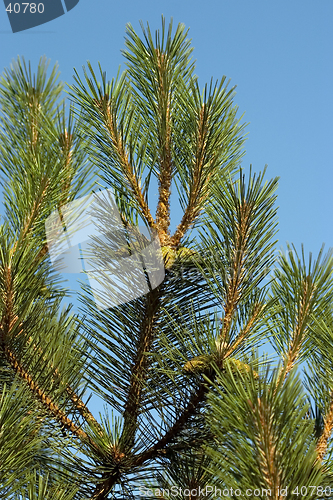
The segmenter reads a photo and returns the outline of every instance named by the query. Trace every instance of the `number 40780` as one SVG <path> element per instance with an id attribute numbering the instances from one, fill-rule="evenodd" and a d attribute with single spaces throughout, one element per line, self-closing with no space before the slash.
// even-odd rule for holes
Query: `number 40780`
<path id="1" fill-rule="evenodd" d="M 36 13 L 40 13 L 40 14 L 44 12 L 44 4 L 42 3 L 22 3 L 22 5 L 18 3 L 13 4 L 13 9 L 11 4 L 10 2 L 6 9 L 7 12 L 11 13 L 13 12 L 17 14 L 21 12 L 24 13 L 29 13 L 33 14 Z"/>

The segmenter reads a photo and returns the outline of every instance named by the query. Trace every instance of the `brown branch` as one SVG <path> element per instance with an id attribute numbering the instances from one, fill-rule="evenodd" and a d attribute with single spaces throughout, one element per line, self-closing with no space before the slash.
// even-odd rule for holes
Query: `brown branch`
<path id="1" fill-rule="evenodd" d="M 255 306 L 252 316 L 246 325 L 243 329 L 239 334 L 235 340 L 228 348 L 225 356 L 226 358 L 230 356 L 244 339 L 247 337 L 251 330 L 253 326 L 264 309 L 265 308 L 265 304 L 259 303 Z"/>
<path id="2" fill-rule="evenodd" d="M 6 356 L 15 372 L 19 375 L 22 380 L 25 380 L 29 388 L 33 394 L 43 405 L 47 407 L 55 419 L 67 430 L 71 432 L 83 442 L 87 442 L 92 448 L 101 453 L 99 448 L 84 431 L 75 425 L 66 415 L 51 399 L 33 379 L 29 374 L 22 366 L 17 359 L 13 352 L 6 346 L 5 351 Z"/>
<path id="3" fill-rule="evenodd" d="M 151 228 L 156 228 L 154 220 L 150 212 L 150 210 L 146 202 L 137 178 L 136 178 L 133 167 L 130 162 L 120 133 L 117 127 L 111 108 L 111 104 L 107 95 L 99 101 L 95 100 L 94 103 L 97 108 L 102 114 L 105 127 L 109 134 L 113 147 L 116 152 L 123 171 L 131 187 L 133 193 L 144 217 Z"/>
<path id="4" fill-rule="evenodd" d="M 206 383 L 201 383 L 198 391 L 193 394 L 187 406 L 170 429 L 165 434 L 154 446 L 136 458 L 133 463 L 133 466 L 137 467 L 150 460 L 157 457 L 159 454 L 164 453 L 165 447 L 171 443 L 179 434 L 182 431 L 189 420 L 196 412 L 199 404 L 200 404 L 205 400 L 209 387 Z"/>
<path id="5" fill-rule="evenodd" d="M 85 404 L 77 395 L 70 385 L 66 383 L 65 389 L 75 407 L 83 418 L 97 429 L 99 430 L 99 433 L 102 437 L 103 433 L 100 426 Z M 53 371 L 53 378 L 61 382 L 61 375 L 58 369 L 53 367 L 51 362 L 50 367 Z M 34 343 L 33 348 L 41 354 L 43 354 L 42 348 L 38 348 Z M 11 323 L 10 328 L 11 329 L 14 327 L 15 323 L 18 319 L 17 315 Z M 26 340 L 29 345 L 33 340 L 31 336 Z M 17 336 L 23 334 L 23 329 L 21 328 Z M 43 360 L 47 361 L 46 356 L 43 356 Z M 2 327 L 0 324 L 0 328 L 2 331 Z M 23 327 L 21 322 L 20 327 Z"/>
<path id="6" fill-rule="evenodd" d="M 197 392 L 193 394 L 187 406 L 170 429 L 165 434 L 156 444 L 145 452 L 135 457 L 131 463 L 131 467 L 139 467 L 149 460 L 153 459 L 160 455 L 165 453 L 165 447 L 171 443 L 179 434 L 184 428 L 188 421 L 195 413 L 197 411 L 198 405 L 204 401 L 208 390 L 207 384 L 202 383 Z M 120 473 L 118 468 L 115 468 L 114 472 L 98 486 L 91 500 L 107 500 L 108 494 L 113 488 L 120 477 Z"/>
<path id="7" fill-rule="evenodd" d="M 281 479 L 278 464 L 276 463 L 277 457 L 277 438 L 273 434 L 271 426 L 272 418 L 271 408 L 265 401 L 258 397 L 256 408 L 254 405 L 249 399 L 248 402 L 252 411 L 253 422 L 257 432 L 255 439 L 257 447 L 258 453 L 256 454 L 259 468 L 263 480 L 268 488 L 273 492 L 273 496 L 276 500 L 280 498 L 280 496 L 278 492 L 281 485 Z"/>
<path id="8" fill-rule="evenodd" d="M 38 101 L 38 96 L 34 87 L 31 87 L 32 95 L 29 95 L 30 101 L 28 104 L 30 117 L 31 135 L 31 148 L 33 153 L 35 152 L 37 145 L 39 133 L 38 129 L 39 129 L 38 123 L 41 109 L 41 105 Z"/>
<path id="9" fill-rule="evenodd" d="M 78 411 L 82 417 L 96 428 L 99 429 L 99 433 L 102 437 L 103 433 L 100 426 L 85 404 L 77 395 L 70 385 L 66 383 L 65 389 L 71 400 Z M 58 369 L 53 367 L 51 362 L 50 367 L 53 371 L 53 377 L 61 382 L 61 375 Z M 34 343 L 33 346 L 34 350 L 38 350 L 41 355 L 43 352 L 42 348 L 38 348 Z M 33 338 L 29 336 L 28 343 L 32 342 Z M 43 356 L 43 360 L 47 361 L 46 356 Z M 22 331 L 18 334 L 22 333 Z"/>
<path id="10" fill-rule="evenodd" d="M 156 225 L 160 240 L 162 246 L 167 245 L 170 238 L 169 234 L 170 220 L 170 202 L 172 174 L 171 139 L 171 116 L 170 112 L 171 98 L 170 88 L 164 86 L 164 77 L 168 62 L 165 54 L 161 53 L 156 49 L 158 81 L 157 97 L 158 101 L 158 111 L 160 120 L 159 129 L 159 144 L 160 156 L 159 161 L 160 165 L 159 174 L 159 197 L 156 212 Z"/>
<path id="11" fill-rule="evenodd" d="M 68 134 L 68 130 L 65 130 L 64 133 L 60 134 L 59 141 L 61 149 L 65 159 L 64 168 L 64 173 L 61 180 L 62 185 L 61 188 L 62 194 L 62 198 L 59 205 L 59 209 L 63 207 L 68 201 L 68 197 L 73 178 L 73 172 L 71 172 L 72 153 L 73 139 L 73 134 Z"/>
<path id="12" fill-rule="evenodd" d="M 87 407 L 80 398 L 76 395 L 75 391 L 71 388 L 69 384 L 66 384 L 66 392 L 70 397 L 74 405 L 80 414 L 85 420 L 90 422 L 94 426 L 99 429 L 101 436 L 102 432 L 100 426 Z M 7 268 L 7 283 L 9 288 L 7 290 L 7 301 L 8 299 L 6 310 L 8 311 L 12 311 L 13 307 L 12 293 L 11 295 L 10 290 L 9 279 L 11 282 L 11 272 L 10 268 Z M 18 319 L 17 315 L 16 317 L 10 320 L 8 319 L 4 321 L 9 325 L 8 334 L 11 330 Z M 47 251 L 47 245 L 45 245 L 40 252 L 44 258 Z M 61 380 L 61 376 L 57 368 L 54 371 L 54 375 Z M 32 343 L 32 337 L 29 337 L 28 343 Z M 37 350 L 42 354 L 42 349 L 40 348 Z M 22 330 L 21 330 L 18 335 L 22 334 Z M 0 326 L 1 331 L 2 330 L 3 326 Z M 50 368 L 53 369 L 52 363 Z M 36 350 L 37 348 L 35 345 L 34 347 Z M 45 356 L 43 359 L 46 360 Z"/>
<path id="13" fill-rule="evenodd" d="M 72 158 L 72 153 L 73 135 L 68 134 L 67 129 L 64 134 L 60 134 L 59 143 L 65 158 L 65 173 L 68 174 L 64 176 L 62 188 L 63 198 L 60 203 L 60 205 L 64 205 L 68 200 L 68 192 L 71 184 L 72 178 L 70 170 L 70 166 Z M 47 192 L 50 182 L 45 176 L 42 180 L 41 184 L 42 188 L 44 186 L 42 193 L 35 201 L 30 215 L 27 219 L 22 232 L 22 240 L 26 237 L 30 231 L 34 220 L 39 211 Z M 82 400 L 77 396 L 71 387 L 67 383 L 66 387 L 66 391 L 70 397 L 74 405 L 83 418 L 93 424 L 94 426 L 99 427 L 97 422 Z M 45 242 L 37 257 L 37 262 L 41 261 L 44 258 L 48 251 L 48 246 Z M 19 240 L 17 240 L 12 250 L 12 255 L 15 253 Z M 54 373 L 57 377 L 61 377 L 57 369 L 56 369 Z M 35 260 L 32 265 L 36 264 L 36 260 Z M 35 139 L 37 142 L 37 135 Z M 29 341 L 32 340 L 30 336 Z"/>
<path id="14" fill-rule="evenodd" d="M 148 373 L 149 358 L 146 353 L 150 351 L 154 337 L 154 333 L 153 329 L 157 310 L 159 306 L 159 300 L 160 292 L 158 288 L 154 288 L 147 296 L 146 308 L 143 317 L 141 325 L 138 350 L 132 370 L 129 388 L 123 416 L 124 421 L 122 434 L 120 440 L 120 446 L 123 452 L 126 452 L 132 448 L 134 444 L 135 434 L 137 427 L 137 421 L 139 414 L 143 385 Z"/>
<path id="15" fill-rule="evenodd" d="M 317 442 L 316 450 L 317 452 L 317 457 L 320 462 L 323 460 L 327 450 L 329 440 L 332 434 L 333 428 L 333 392 L 331 392 L 331 399 L 329 408 L 327 414 L 324 418 L 324 426 L 323 431 Z"/>
<path id="16" fill-rule="evenodd" d="M 288 374 L 292 369 L 300 353 L 307 329 L 306 323 L 309 317 L 313 303 L 312 302 L 316 285 L 311 283 L 311 277 L 307 276 L 303 282 L 303 293 L 300 299 L 300 305 L 298 313 L 298 319 L 292 334 L 288 351 L 284 357 L 284 363 L 281 368 L 278 380 L 279 381 L 280 377 L 286 378 Z"/>
<path id="17" fill-rule="evenodd" d="M 48 246 L 49 245 L 45 242 L 41 248 L 38 254 L 36 261 L 39 262 L 45 257 L 49 250 Z"/>
<path id="18" fill-rule="evenodd" d="M 83 442 L 88 442 L 98 453 L 102 453 L 98 446 L 89 438 L 87 434 L 74 424 L 66 415 L 52 400 L 33 379 L 33 378 L 24 368 L 13 352 L 8 346 L 8 340 L 12 335 L 12 331 L 16 325 L 18 320 L 18 316 L 14 316 L 14 295 L 12 274 L 10 265 L 2 268 L 4 274 L 5 296 L 5 312 L 2 319 L 0 327 L 0 335 L 1 347 L 15 373 L 25 380 L 34 396 L 50 410 L 54 418 L 62 424 L 64 428 L 70 431 Z M 76 402 L 79 411 L 83 415 L 85 406 L 81 400 L 77 397 L 71 388 L 68 385 L 66 389 L 71 395 L 72 400 Z M 24 331 L 21 329 L 17 335 L 21 334 Z"/>
<path id="19" fill-rule="evenodd" d="M 227 338 L 234 313 L 241 297 L 241 290 L 245 275 L 244 265 L 246 260 L 246 248 L 248 240 L 250 236 L 250 216 L 252 207 L 244 200 L 242 205 L 240 205 L 239 210 L 240 221 L 236 223 L 235 245 L 231 272 L 229 276 L 226 297 L 226 302 L 224 308 L 225 313 L 221 333 L 221 340 L 227 342 Z"/>
<path id="20" fill-rule="evenodd" d="M 157 287 L 147 295 L 146 309 L 141 326 L 138 351 L 136 357 L 132 370 L 129 389 L 125 406 L 123 417 L 123 430 L 119 440 L 118 449 L 119 447 L 118 458 L 119 463 L 124 458 L 128 458 L 131 449 L 134 445 L 135 435 L 137 428 L 137 421 L 139 414 L 143 385 L 147 376 L 149 360 L 147 354 L 150 350 L 154 338 L 153 333 L 153 329 L 156 313 L 159 306 L 159 298 L 160 292 Z M 114 470 L 110 475 L 104 477 L 103 481 L 97 486 L 91 500 L 106 500 L 109 493 L 120 477 L 120 471 L 116 466 Z"/>
<path id="21" fill-rule="evenodd" d="M 21 238 L 23 240 L 31 231 L 33 223 L 46 196 L 47 191 L 50 184 L 50 179 L 44 177 L 41 182 L 41 186 L 43 190 L 39 197 L 35 200 L 30 214 L 27 218 L 19 239 L 15 243 L 12 250 L 12 254 L 14 254 L 17 248 L 17 246 Z"/>
<path id="22" fill-rule="evenodd" d="M 96 449 L 97 447 L 86 434 L 73 423 L 56 404 L 53 403 L 50 397 L 46 395 L 42 389 L 34 381 L 30 374 L 24 369 L 15 355 L 6 344 L 6 340 L 10 335 L 12 330 L 15 326 L 18 318 L 13 316 L 14 302 L 12 283 L 11 268 L 8 266 L 3 268 L 5 288 L 6 288 L 5 295 L 5 313 L 2 319 L 0 331 L 1 345 L 3 352 L 6 356 L 15 373 L 19 375 L 21 379 L 25 380 L 31 391 L 39 401 L 46 405 L 56 419 L 67 429 L 83 441 L 87 441 Z"/>
<path id="23" fill-rule="evenodd" d="M 107 500 L 108 496 L 108 494 L 112 489 L 115 484 L 116 484 L 120 477 L 120 470 L 116 467 L 114 471 L 114 472 L 109 475 L 107 473 L 103 474 L 103 479 L 102 484 L 97 487 L 92 497 L 91 496 L 91 500 Z"/>
<path id="24" fill-rule="evenodd" d="M 205 104 L 202 105 L 199 116 L 197 138 L 197 149 L 195 163 L 193 170 L 192 182 L 190 187 L 189 200 L 181 221 L 172 237 L 172 246 L 177 248 L 186 232 L 192 225 L 200 211 L 200 206 L 203 200 L 208 194 L 203 192 L 210 179 L 210 175 L 207 175 L 206 179 L 203 179 L 203 172 L 205 160 L 208 128 L 208 117 Z"/>

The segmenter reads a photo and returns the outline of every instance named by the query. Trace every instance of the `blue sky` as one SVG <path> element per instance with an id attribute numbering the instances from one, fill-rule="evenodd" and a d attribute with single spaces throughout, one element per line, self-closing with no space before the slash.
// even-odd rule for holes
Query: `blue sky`
<path id="1" fill-rule="evenodd" d="M 317 254 L 323 242 L 327 248 L 333 246 L 333 230 L 332 226 L 333 204 L 332 190 L 333 184 L 333 4 L 332 0 L 308 1 L 219 0 L 137 1 L 117 2 L 113 0 L 80 0 L 79 4 L 65 15 L 37 28 L 13 34 L 4 7 L 0 6 L 0 71 L 9 66 L 13 58 L 22 55 L 36 68 L 39 58 L 44 54 L 51 59 L 51 64 L 58 62 L 63 80 L 72 84 L 73 66 L 80 71 L 88 59 L 96 69 L 98 60 L 110 79 L 116 75 L 119 64 L 125 65 L 120 50 L 124 47 L 125 25 L 129 22 L 139 31 L 139 20 L 148 21 L 153 31 L 161 26 L 161 13 L 169 20 L 173 16 L 174 23 L 183 22 L 190 30 L 197 67 L 196 72 L 202 86 L 212 78 L 219 79 L 224 75 L 231 79 L 231 85 L 237 85 L 235 102 L 248 125 L 248 136 L 243 164 L 246 171 L 251 163 L 256 172 L 268 164 L 267 178 L 281 176 L 278 193 L 279 217 L 279 245 L 285 247 L 286 241 L 294 243 L 298 249 L 303 242 L 306 250 Z"/>
<path id="2" fill-rule="evenodd" d="M 125 65 L 120 50 L 124 47 L 125 25 L 129 22 L 139 31 L 139 20 L 148 21 L 153 31 L 160 26 L 161 13 L 176 23 L 182 22 L 189 28 L 195 49 L 194 56 L 197 61 L 197 74 L 202 85 L 213 77 L 218 80 L 225 74 L 233 86 L 237 85 L 235 102 L 248 125 L 248 137 L 243 165 L 246 170 L 251 162 L 258 172 L 268 163 L 267 177 L 281 176 L 278 194 L 280 229 L 278 243 L 285 247 L 285 241 L 294 242 L 298 249 L 303 241 L 307 250 L 317 253 L 322 243 L 333 247 L 332 211 L 333 161 L 332 157 L 333 135 L 333 5 L 332 0 L 302 1 L 223 0 L 200 2 L 196 0 L 138 1 L 116 2 L 112 0 L 80 0 L 79 4 L 63 16 L 37 28 L 13 34 L 4 8 L 0 8 L 0 71 L 9 66 L 13 58 L 22 55 L 36 67 L 39 58 L 45 54 L 53 63 L 58 62 L 63 80 L 72 84 L 73 66 L 79 70 L 89 59 L 96 69 L 98 60 L 110 79 L 115 75 L 120 64 Z"/>

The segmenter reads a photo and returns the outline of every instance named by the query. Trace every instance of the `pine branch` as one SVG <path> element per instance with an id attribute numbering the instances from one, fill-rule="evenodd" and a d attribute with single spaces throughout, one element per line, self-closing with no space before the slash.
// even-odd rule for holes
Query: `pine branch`
<path id="1" fill-rule="evenodd" d="M 64 428 L 72 433 L 84 443 L 89 443 L 90 447 L 100 453 L 101 453 L 100 449 L 84 431 L 74 424 L 58 406 L 58 405 L 53 402 L 50 396 L 48 396 L 40 386 L 34 382 L 33 378 L 29 374 L 19 362 L 14 353 L 10 351 L 8 347 L 5 347 L 5 352 L 6 356 L 16 374 L 23 380 L 26 382 L 31 392 L 49 411 L 53 418 L 60 422 Z"/>
<path id="2" fill-rule="evenodd" d="M 197 391 L 192 396 L 187 406 L 171 428 L 166 433 L 155 445 L 142 454 L 132 458 L 130 466 L 133 468 L 139 467 L 148 462 L 165 453 L 165 447 L 174 441 L 183 430 L 191 417 L 195 414 L 199 406 L 205 399 L 208 389 L 207 384 L 202 383 Z M 121 473 L 118 467 L 116 467 L 113 473 L 98 486 L 91 500 L 107 500 L 109 492 L 111 491 L 121 477 Z"/>
<path id="3" fill-rule="evenodd" d="M 14 254 L 17 248 L 18 243 L 26 238 L 32 230 L 34 224 L 38 218 L 40 214 L 40 210 L 43 208 L 43 204 L 47 198 L 48 190 L 50 186 L 50 179 L 46 176 L 44 176 L 40 184 L 41 192 L 35 200 L 32 207 L 30 214 L 26 217 L 26 221 L 24 226 L 21 232 L 20 237 L 15 243 L 12 252 Z"/>
<path id="4" fill-rule="evenodd" d="M 159 196 L 156 213 L 156 225 L 162 246 L 167 245 L 169 241 L 170 211 L 170 203 L 172 172 L 171 139 L 171 95 L 170 82 L 166 81 L 165 75 L 168 64 L 168 56 L 156 49 L 158 89 L 157 90 L 158 116 L 160 117 L 159 129 L 159 151 L 160 157 L 159 161 L 160 165 L 159 172 Z"/>
<path id="5" fill-rule="evenodd" d="M 14 293 L 12 272 L 10 266 L 5 266 L 2 271 L 4 275 L 5 295 L 5 308 L 0 326 L 0 343 L 2 350 L 15 373 L 23 380 L 27 383 L 29 388 L 32 393 L 50 412 L 53 417 L 83 442 L 88 443 L 95 450 L 99 453 L 101 453 L 100 449 L 84 431 L 74 424 L 58 406 L 57 404 L 53 402 L 51 396 L 47 395 L 45 392 L 34 379 L 32 375 L 27 372 L 17 357 L 8 345 L 8 341 L 13 335 L 12 333 L 18 321 L 18 317 L 14 313 L 14 301 L 15 293 Z M 79 397 L 75 393 L 67 383 L 66 390 L 77 409 L 85 419 L 98 426 L 96 421 Z M 17 335 L 18 336 L 23 334 L 22 323 L 18 326 L 21 328 Z M 57 369 L 53 373 L 60 378 Z M 30 336 L 28 343 L 32 341 Z"/>
<path id="6" fill-rule="evenodd" d="M 59 202 L 58 209 L 60 210 L 64 205 L 68 203 L 69 199 L 69 194 L 73 179 L 73 172 L 71 167 L 72 163 L 73 151 L 73 134 L 69 134 L 65 127 L 64 132 L 60 134 L 59 140 L 60 146 L 64 159 L 64 172 L 61 181 L 62 186 L 61 189 L 61 198 Z"/>
<path id="7" fill-rule="evenodd" d="M 145 311 L 142 315 L 142 319 L 137 353 L 135 361 L 133 365 L 127 397 L 124 407 L 123 420 L 123 430 L 119 439 L 118 450 L 114 457 L 115 461 L 120 463 L 130 457 L 130 467 L 136 467 L 130 455 L 135 442 L 135 436 L 138 425 L 137 421 L 141 407 L 142 393 L 147 376 L 150 361 L 148 355 L 154 340 L 154 327 L 156 318 L 156 314 L 160 306 L 160 301 L 161 287 L 157 287 L 149 292 L 146 297 L 146 304 Z M 103 480 L 96 488 L 95 492 L 92 497 L 92 500 L 106 500 L 109 493 L 120 478 L 121 473 L 117 465 L 115 466 L 114 471 Z"/>
<path id="8" fill-rule="evenodd" d="M 200 213 L 200 209 L 204 200 L 209 194 L 209 190 L 207 190 L 211 174 L 206 175 L 204 179 L 204 166 L 206 161 L 208 134 L 208 123 L 209 119 L 205 103 L 203 103 L 199 115 L 198 122 L 197 141 L 195 161 L 190 189 L 189 199 L 180 223 L 171 239 L 173 246 L 177 248 L 188 229 L 190 228 Z"/>
<path id="9" fill-rule="evenodd" d="M 198 406 L 203 403 L 206 397 L 209 387 L 206 383 L 201 383 L 197 391 L 192 396 L 186 407 L 170 429 L 165 434 L 155 445 L 141 455 L 136 458 L 134 462 L 134 466 L 139 466 L 150 460 L 156 458 L 159 454 L 164 453 L 166 446 L 173 442 L 184 429 L 190 418 L 195 415 L 198 409 Z"/>
<path id="10" fill-rule="evenodd" d="M 10 335 L 11 331 L 15 325 L 17 318 L 13 318 L 11 312 L 13 307 L 13 303 L 11 294 L 7 294 L 6 304 L 7 306 L 7 310 L 1 323 L 0 332 L 0 342 L 2 350 L 15 373 L 28 384 L 29 388 L 33 395 L 49 409 L 53 417 L 61 423 L 66 429 L 70 431 L 82 441 L 87 442 L 94 448 L 98 448 L 87 435 L 87 434 L 77 427 L 51 399 L 33 379 L 31 375 L 26 371 L 15 355 L 6 344 L 7 344 L 6 340 Z M 7 269 L 7 277 L 11 269 Z"/>
<path id="11" fill-rule="evenodd" d="M 318 439 L 316 448 L 318 460 L 322 462 L 325 456 L 328 447 L 328 443 L 333 431 L 333 392 L 331 392 L 330 397 L 330 404 L 328 410 L 326 414 L 323 418 L 324 420 L 324 424 L 321 436 Z"/>
<path id="12" fill-rule="evenodd" d="M 88 423 L 92 424 L 95 428 L 99 430 L 99 433 L 102 437 L 103 432 L 101 427 L 92 414 L 82 400 L 77 395 L 70 385 L 66 383 L 65 385 L 65 389 L 71 400 L 73 404 L 79 413 Z M 62 378 L 60 373 L 58 369 L 53 367 L 53 363 L 50 363 L 50 367 L 53 371 L 53 378 L 59 382 L 59 384 L 62 383 Z M 43 354 L 42 348 L 38 348 L 34 343 L 33 348 L 41 354 Z M 30 336 L 28 339 L 28 343 L 31 343 L 33 339 Z M 46 355 L 41 357 L 45 361 L 47 361 Z M 24 333 L 22 329 L 20 333 Z"/>
<path id="13" fill-rule="evenodd" d="M 277 500 L 281 497 L 278 493 L 279 489 L 282 485 L 279 471 L 279 467 L 277 467 L 278 459 L 276 455 L 278 454 L 277 445 L 278 438 L 274 434 L 272 426 L 274 419 L 274 411 L 270 406 L 270 404 L 258 396 L 255 407 L 249 399 L 248 403 L 253 413 L 253 420 L 256 431 L 255 439 L 258 452 L 257 457 L 259 469 L 261 477 L 265 484 L 265 488 L 268 488 L 273 494 L 272 498 Z"/>
<path id="14" fill-rule="evenodd" d="M 137 423 L 140 407 L 142 392 L 147 375 L 147 371 L 149 363 L 149 358 L 147 354 L 151 349 L 152 343 L 154 339 L 154 326 L 156 314 L 160 304 L 159 297 L 161 293 L 159 287 L 147 293 L 145 313 L 143 314 L 137 353 L 135 362 L 133 366 L 127 398 L 124 409 L 123 419 L 124 419 L 123 431 L 120 440 L 120 444 L 121 448 L 124 453 L 128 452 L 134 445 L 135 434 L 137 429 Z"/>
<path id="15" fill-rule="evenodd" d="M 114 486 L 119 480 L 121 475 L 120 471 L 117 467 L 114 472 L 110 474 L 104 473 L 104 475 L 103 473 L 104 479 L 101 484 L 96 489 L 93 495 L 90 500 L 107 500 L 109 492 L 111 491 Z M 107 477 L 107 479 L 104 478 Z"/>
<path id="16" fill-rule="evenodd" d="M 108 133 L 115 152 L 116 152 L 123 172 L 130 186 L 132 192 L 141 210 L 142 215 L 147 222 L 150 228 L 156 228 L 155 222 L 153 218 L 135 174 L 123 141 L 121 132 L 117 127 L 115 111 L 112 108 L 112 102 L 106 94 L 104 97 L 99 100 L 95 99 L 94 102 L 96 108 L 100 113 L 103 119 L 104 126 Z"/>
<path id="17" fill-rule="evenodd" d="M 30 213 L 26 215 L 19 237 L 14 244 L 11 252 L 12 258 L 19 246 L 24 245 L 24 241 L 28 238 L 39 220 L 43 214 L 45 203 L 54 195 L 52 186 L 54 181 L 53 177 L 53 172 L 48 170 L 43 174 L 40 182 L 36 183 L 38 187 L 38 191 L 35 195 L 35 199 L 30 210 Z M 73 163 L 73 158 L 74 138 L 73 133 L 69 133 L 65 125 L 65 115 L 60 114 L 58 118 L 63 120 L 63 133 L 60 133 L 59 140 L 59 144 L 62 156 L 63 164 L 60 177 L 61 189 L 61 196 L 57 203 L 59 209 L 69 201 L 69 193 L 73 183 L 74 174 Z M 28 92 L 28 135 L 26 141 L 30 137 L 31 150 L 30 154 L 34 163 L 36 163 L 36 171 L 37 177 L 40 173 L 39 171 L 40 153 L 38 147 L 43 141 L 43 136 L 40 130 L 39 123 L 43 115 L 40 101 L 43 95 L 41 91 L 37 92 L 35 88 L 31 87 Z M 97 422 L 86 406 L 67 383 L 66 391 L 79 413 L 88 421 L 98 427 Z M 27 272 L 37 268 L 44 258 L 48 251 L 48 246 L 45 242 L 36 258 L 31 264 Z M 53 375 L 60 380 L 60 375 L 57 369 Z M 71 117 L 68 125 L 71 130 Z M 33 381 L 30 374 L 31 384 Z M 28 342 L 32 340 L 30 336 Z"/>
<path id="18" fill-rule="evenodd" d="M 294 365 L 300 352 L 307 329 L 307 324 L 313 305 L 313 301 L 312 301 L 316 287 L 312 282 L 311 276 L 309 275 L 303 280 L 303 293 L 300 299 L 300 304 L 298 314 L 298 319 L 292 336 L 291 341 L 285 361 L 286 367 L 286 375 L 288 374 Z"/>
<path id="19" fill-rule="evenodd" d="M 227 348 L 225 356 L 227 358 L 231 356 L 231 355 L 237 348 L 248 336 L 256 323 L 260 318 L 263 311 L 266 307 L 266 305 L 261 303 L 257 303 L 254 308 L 253 314 L 249 319 L 246 325 L 242 330 L 237 336 L 234 342 Z"/>
<path id="20" fill-rule="evenodd" d="M 238 209 L 238 220 L 235 220 L 235 240 L 234 245 L 231 249 L 232 255 L 232 261 L 230 267 L 230 273 L 228 279 L 224 309 L 225 314 L 224 315 L 221 331 L 221 341 L 227 341 L 228 334 L 230 329 L 232 319 L 242 295 L 242 287 L 246 273 L 245 265 L 247 258 L 247 247 L 251 231 L 250 219 L 253 208 L 245 199 L 240 202 Z"/>
<path id="21" fill-rule="evenodd" d="M 31 102 L 28 102 L 28 113 L 30 116 L 30 128 L 29 132 L 31 133 L 31 150 L 34 155 L 38 144 L 39 128 L 39 122 L 41 109 L 41 105 L 38 101 L 38 95 L 36 95 L 36 89 L 32 86 L 28 95 L 28 100 Z"/>
<path id="22" fill-rule="evenodd" d="M 100 435 L 103 435 L 102 429 L 87 407 L 70 386 L 66 383 L 66 391 L 75 407 L 80 414 L 86 421 L 90 423 L 99 430 Z M 12 299 L 12 294 L 10 289 L 11 287 L 9 283 L 12 280 L 10 268 L 7 268 L 7 272 L 4 271 L 7 277 L 7 311 L 13 310 L 12 309 L 13 304 Z M 39 253 L 36 260 L 34 260 L 31 267 L 34 267 L 38 261 L 44 258 L 48 250 L 47 244 L 45 244 Z M 11 320 L 10 322 L 8 318 L 4 320 L 9 324 L 9 328 L 8 333 L 12 329 L 18 318 L 17 316 Z M 53 373 L 53 377 L 61 381 L 61 375 L 56 368 Z M 40 353 L 42 353 L 42 349 L 36 347 L 38 346 L 33 345 L 33 348 Z M 18 239 L 15 244 L 12 252 L 14 253 L 18 243 L 21 239 Z M 30 336 L 27 340 L 28 344 L 32 342 L 32 338 Z M 53 369 L 52 363 L 49 368 Z M 22 329 L 19 334 L 24 332 Z M 0 326 L 1 330 L 3 328 L 1 324 Z M 43 356 L 44 361 L 47 359 Z"/>
<path id="23" fill-rule="evenodd" d="M 296 324 L 292 334 L 288 350 L 284 358 L 284 362 L 280 370 L 278 381 L 282 378 L 285 379 L 294 366 L 301 352 L 307 331 L 308 331 L 308 321 L 313 308 L 313 301 L 314 293 L 317 287 L 315 283 L 313 283 L 310 274 L 303 280 L 302 293 L 299 303 L 298 316 Z"/>

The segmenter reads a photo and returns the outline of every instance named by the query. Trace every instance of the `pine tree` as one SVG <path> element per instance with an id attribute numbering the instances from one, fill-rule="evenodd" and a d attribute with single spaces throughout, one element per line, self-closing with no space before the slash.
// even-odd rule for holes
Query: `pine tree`
<path id="1" fill-rule="evenodd" d="M 224 490 L 260 498 L 329 497 L 332 477 L 333 379 L 331 360 L 332 329 L 333 263 L 331 252 L 313 260 L 289 246 L 286 253 L 275 251 L 277 224 L 276 191 L 278 179 L 265 180 L 266 172 L 244 174 L 241 165 L 245 135 L 234 101 L 235 91 L 225 79 L 199 88 L 188 32 L 181 23 L 175 30 L 162 19 L 162 29 L 153 36 L 147 24 L 140 38 L 129 24 L 124 55 L 128 69 L 109 83 L 102 69 L 97 77 L 90 63 L 69 89 L 71 103 L 67 112 L 56 67 L 47 77 L 47 62 L 41 59 L 36 75 L 20 58 L 1 76 L 0 162 L 5 209 L 0 230 L 1 348 L 0 387 L 0 476 L 1 498 L 11 500 L 100 500 L 135 497 L 210 498 L 225 497 Z M 146 249 L 147 237 L 138 238 L 138 227 L 145 227 L 149 235 L 157 235 L 163 259 L 164 280 L 143 294 L 109 307 L 98 307 L 91 288 L 83 283 L 78 314 L 61 304 L 68 292 L 51 260 L 46 224 L 53 212 L 63 221 L 68 205 L 101 187 L 112 189 L 126 240 Z M 115 238 L 113 222 L 103 215 L 103 202 L 98 214 L 104 239 L 95 238 L 91 252 L 101 268 L 99 279 L 106 281 L 105 268 L 132 251 L 125 245 L 119 251 L 112 248 Z M 178 201 L 181 218 L 175 230 L 171 231 L 171 201 Z M 94 415 L 91 395 L 101 398 L 105 413 Z M 277 352 L 274 360 L 262 354 L 263 344 L 269 341 Z M 157 189 L 157 203 L 151 199 Z"/>

